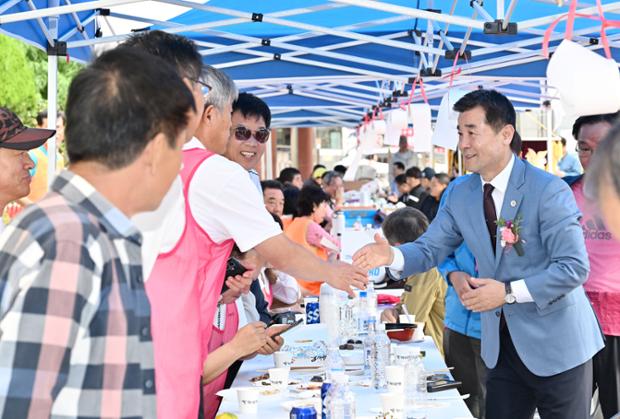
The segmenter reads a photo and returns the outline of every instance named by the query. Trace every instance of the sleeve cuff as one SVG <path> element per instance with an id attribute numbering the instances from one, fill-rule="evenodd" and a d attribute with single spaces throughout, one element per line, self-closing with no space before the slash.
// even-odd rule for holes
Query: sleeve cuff
<path id="1" fill-rule="evenodd" d="M 392 275 L 397 278 L 401 278 L 401 273 L 404 268 L 404 257 L 401 251 L 396 247 L 392 246 L 393 257 L 393 261 L 388 267 Z"/>
<path id="2" fill-rule="evenodd" d="M 511 287 L 517 303 L 522 303 L 533 302 L 534 300 L 527 287 L 526 282 L 522 279 L 515 281 L 511 282 Z"/>

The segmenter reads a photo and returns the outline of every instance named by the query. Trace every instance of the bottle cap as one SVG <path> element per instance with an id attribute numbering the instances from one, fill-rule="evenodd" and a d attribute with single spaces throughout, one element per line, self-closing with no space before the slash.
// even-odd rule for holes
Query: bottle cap
<path id="1" fill-rule="evenodd" d="M 360 296 L 362 298 L 368 297 L 367 296 L 367 291 L 360 291 L 359 297 Z"/>

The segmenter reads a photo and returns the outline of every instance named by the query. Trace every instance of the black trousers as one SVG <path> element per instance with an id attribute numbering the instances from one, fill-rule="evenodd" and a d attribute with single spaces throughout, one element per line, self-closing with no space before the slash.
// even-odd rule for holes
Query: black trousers
<path id="1" fill-rule="evenodd" d="M 620 411 L 620 336 L 613 336 L 605 335 L 606 346 L 593 357 L 593 364 L 594 386 L 598 388 L 599 392 L 599 400 L 603 414 L 606 419 L 610 418 Z"/>
<path id="2" fill-rule="evenodd" d="M 489 419 L 530 419 L 537 407 L 541 419 L 585 419 L 589 418 L 592 389 L 592 364 L 591 360 L 574 368 L 553 376 L 545 377 L 538 376 L 530 372 L 520 359 L 514 346 L 507 327 L 503 327 L 500 333 L 500 352 L 498 362 L 495 368 L 489 370 L 487 384 L 487 393 L 486 414 Z"/>
<path id="3" fill-rule="evenodd" d="M 480 339 L 472 338 L 447 328 L 444 328 L 444 334 L 443 343 L 446 365 L 454 367 L 452 374 L 455 379 L 463 383 L 459 390 L 460 394 L 470 394 L 470 397 L 464 401 L 474 417 L 481 419 L 485 419 L 485 404 L 487 368 L 482 359 L 480 353 Z"/>

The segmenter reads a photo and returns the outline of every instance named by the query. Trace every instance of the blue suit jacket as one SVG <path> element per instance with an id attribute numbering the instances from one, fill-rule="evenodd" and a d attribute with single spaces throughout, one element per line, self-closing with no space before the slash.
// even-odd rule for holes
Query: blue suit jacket
<path id="1" fill-rule="evenodd" d="M 514 344 L 522 361 L 531 372 L 540 376 L 548 376 L 560 373 L 584 363 L 603 347 L 603 338 L 596 318 L 582 287 L 590 270 L 581 227 L 578 221 L 580 214 L 572 193 L 566 183 L 559 178 L 534 167 L 517 158 L 511 174 L 500 215 L 505 220 L 521 219 L 521 237 L 524 242 L 524 255 L 519 257 L 514 249 L 505 250 L 497 239 L 495 256 L 491 247 L 489 234 L 484 219 L 482 186 L 480 176 L 476 174 L 453 188 L 444 206 L 423 236 L 416 241 L 399 247 L 405 257 L 404 276 L 426 271 L 449 256 L 464 240 L 476 258 L 480 278 L 492 278 L 504 282 L 524 279 L 535 302 L 505 305 L 498 309 L 482 313 L 482 357 L 489 368 L 494 368 L 498 360 L 500 315 L 502 309 Z"/>

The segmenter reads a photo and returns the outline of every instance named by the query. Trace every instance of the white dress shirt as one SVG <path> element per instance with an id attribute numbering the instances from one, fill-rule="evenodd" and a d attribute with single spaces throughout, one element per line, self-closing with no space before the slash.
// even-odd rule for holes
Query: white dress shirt
<path id="1" fill-rule="evenodd" d="M 480 177 L 483 189 L 486 183 L 490 183 L 494 188 L 492 193 L 492 197 L 495 205 L 496 214 L 501 214 L 504 198 L 508 185 L 511 173 L 515 162 L 516 156 L 513 154 L 509 162 L 497 176 L 488 182 Z M 534 301 L 523 279 L 511 282 L 512 292 L 516 298 L 517 303 L 533 302 Z M 392 247 L 393 253 L 393 260 L 389 268 L 392 272 L 399 274 L 404 268 L 404 257 L 401 251 L 396 247 Z"/>

